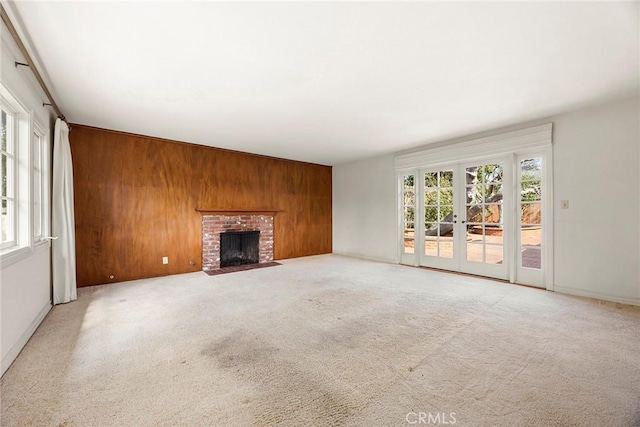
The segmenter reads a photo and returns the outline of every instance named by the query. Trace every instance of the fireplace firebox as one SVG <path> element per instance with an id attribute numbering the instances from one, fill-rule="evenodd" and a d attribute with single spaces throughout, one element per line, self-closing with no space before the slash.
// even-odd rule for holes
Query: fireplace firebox
<path id="1" fill-rule="evenodd" d="M 259 263 L 260 259 L 259 254 L 259 245 L 260 231 L 229 231 L 220 234 L 220 268 L 241 265 Z"/>
<path id="2" fill-rule="evenodd" d="M 206 272 L 221 270 L 221 235 L 230 232 L 251 232 L 259 231 L 258 252 L 258 264 L 272 262 L 274 257 L 274 218 L 275 212 L 267 211 L 229 211 L 199 210 L 202 214 L 202 269 Z"/>

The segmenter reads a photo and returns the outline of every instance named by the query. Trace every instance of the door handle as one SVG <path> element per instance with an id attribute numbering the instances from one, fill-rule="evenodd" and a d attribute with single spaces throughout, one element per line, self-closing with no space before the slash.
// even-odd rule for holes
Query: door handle
<path id="1" fill-rule="evenodd" d="M 41 238 L 41 241 L 52 240 L 56 240 L 58 239 L 57 235 L 56 237 L 52 236 L 46 236 Z"/>

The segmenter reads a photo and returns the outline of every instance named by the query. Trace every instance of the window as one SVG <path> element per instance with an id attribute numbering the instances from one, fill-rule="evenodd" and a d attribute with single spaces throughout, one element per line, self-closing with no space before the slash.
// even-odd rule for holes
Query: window
<path id="1" fill-rule="evenodd" d="M 0 130 L 1 146 L 0 152 L 1 156 L 0 174 L 2 179 L 1 208 L 1 212 L 0 249 L 2 249 L 16 245 L 17 223 L 17 215 L 16 202 L 17 186 L 15 170 L 16 162 L 16 146 L 15 123 L 15 117 L 4 103 L 2 103 L 1 110 L 1 126 Z"/>
<path id="2" fill-rule="evenodd" d="M 33 222 L 33 239 L 34 243 L 40 242 L 44 236 L 48 233 L 48 176 L 48 148 L 47 139 L 40 127 L 36 125 L 32 136 L 32 178 Z"/>
<path id="3" fill-rule="evenodd" d="M 43 239 L 49 232 L 49 176 L 50 172 L 49 161 L 49 140 L 44 127 L 38 124 L 33 113 L 29 114 L 27 109 L 4 84 L 0 84 L 0 177 L 2 181 L 0 221 L 0 254 L 3 264 L 15 262 L 31 252 L 36 245 L 47 244 Z"/>
<path id="4" fill-rule="evenodd" d="M 412 254 L 414 253 L 415 238 L 415 217 L 414 213 L 415 207 L 415 179 L 414 175 L 402 175 L 402 209 L 404 242 L 403 245 L 403 253 Z"/>

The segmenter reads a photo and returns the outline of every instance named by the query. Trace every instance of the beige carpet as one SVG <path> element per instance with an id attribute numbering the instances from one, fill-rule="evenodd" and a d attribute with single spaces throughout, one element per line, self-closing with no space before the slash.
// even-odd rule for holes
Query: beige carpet
<path id="1" fill-rule="evenodd" d="M 466 426 L 640 426 L 640 309 L 462 276 L 329 255 L 284 261 L 282 266 L 210 277 L 203 272 L 81 289 L 79 301 L 54 308 L 2 381 L 2 426 L 31 425 L 72 426 L 217 425 L 320 425 L 404 426 L 438 422 Z"/>

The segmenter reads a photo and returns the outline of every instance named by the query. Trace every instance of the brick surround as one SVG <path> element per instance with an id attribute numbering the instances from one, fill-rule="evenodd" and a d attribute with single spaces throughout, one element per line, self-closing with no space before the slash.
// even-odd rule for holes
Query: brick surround
<path id="1" fill-rule="evenodd" d="M 202 267 L 203 271 L 208 271 L 220 269 L 220 233 L 231 231 L 260 231 L 259 246 L 259 263 L 265 263 L 273 261 L 273 215 L 202 215 Z"/>

